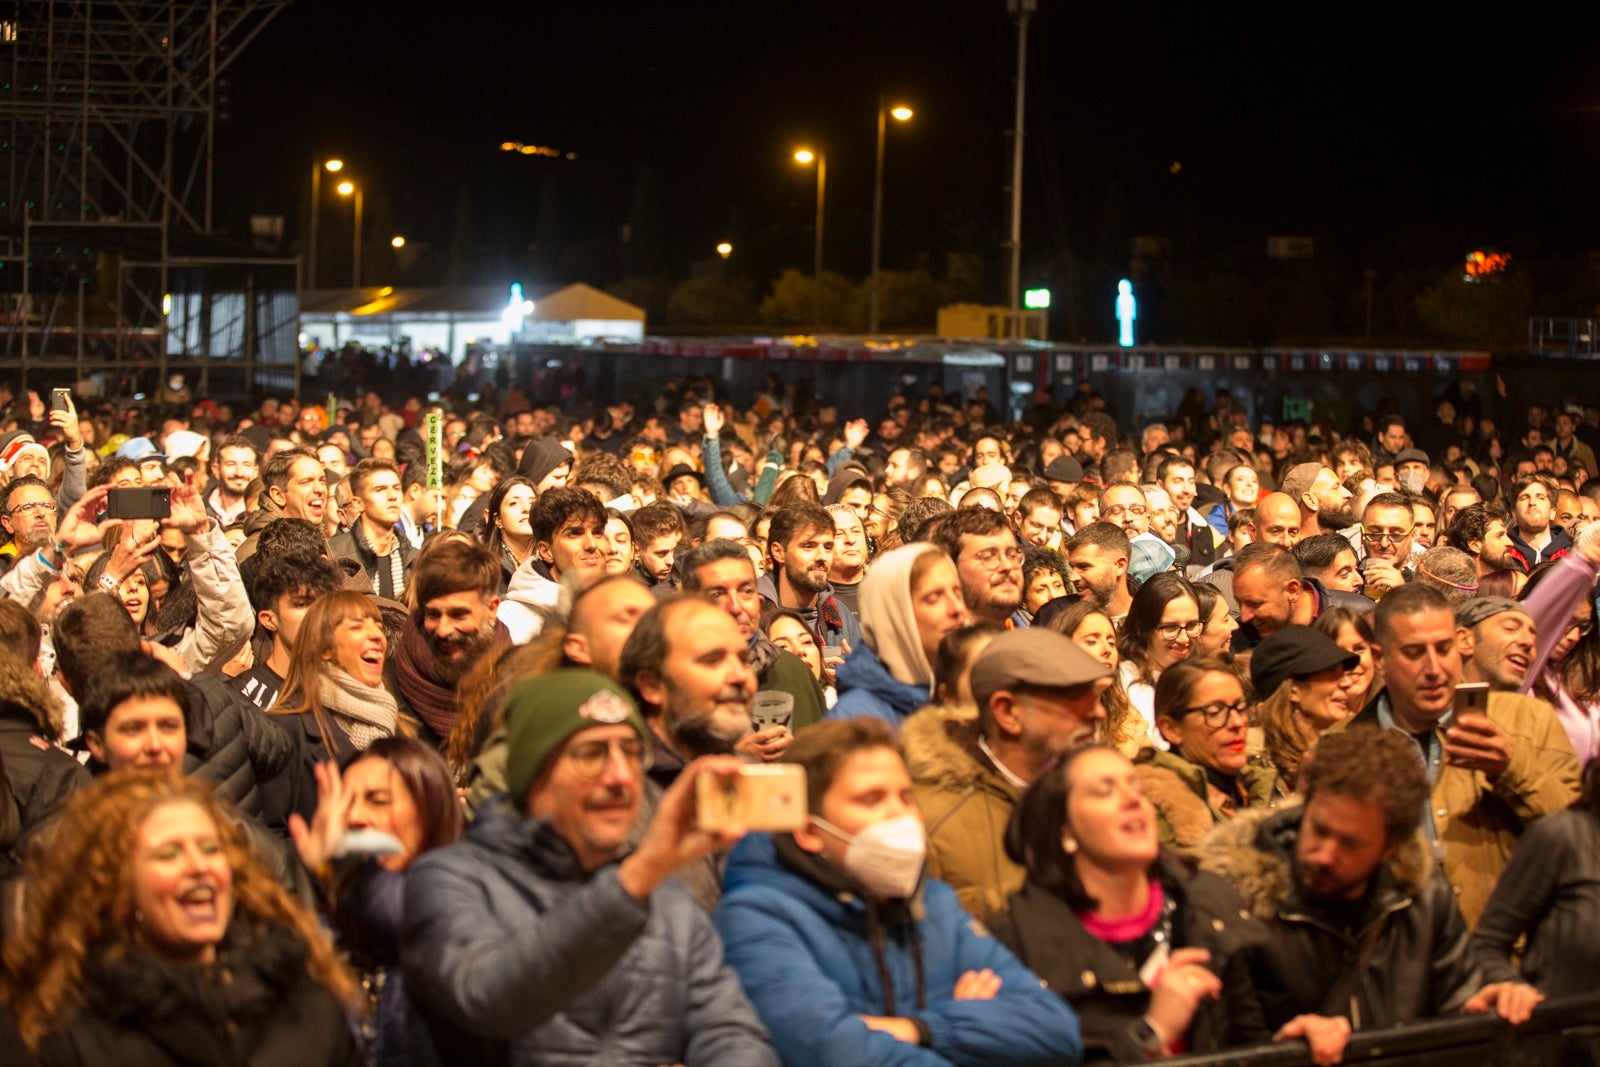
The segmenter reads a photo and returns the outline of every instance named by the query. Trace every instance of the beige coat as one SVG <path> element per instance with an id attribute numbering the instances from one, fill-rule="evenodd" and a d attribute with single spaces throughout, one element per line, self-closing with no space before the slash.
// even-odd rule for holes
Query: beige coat
<path id="1" fill-rule="evenodd" d="M 1006 909 L 1009 896 L 1023 885 L 1025 871 L 1006 856 L 1003 845 L 1006 828 L 1020 793 L 997 771 L 978 747 L 977 714 L 973 707 L 928 706 L 909 717 L 902 728 L 902 745 L 927 830 L 928 854 L 927 875 L 952 885 L 963 908 L 982 921 Z"/>

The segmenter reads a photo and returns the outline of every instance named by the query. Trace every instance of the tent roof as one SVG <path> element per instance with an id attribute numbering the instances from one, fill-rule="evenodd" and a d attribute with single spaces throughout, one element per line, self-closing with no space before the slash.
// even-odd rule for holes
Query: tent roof
<path id="1" fill-rule="evenodd" d="M 301 314 L 315 315 L 353 314 L 360 316 L 401 314 L 406 315 L 452 315 L 494 319 L 506 309 L 510 291 L 504 287 L 414 288 L 366 287 L 359 289 L 320 289 L 301 295 Z M 629 320 L 644 321 L 644 310 L 580 282 L 560 288 L 528 293 L 535 306 L 534 321 L 572 321 L 580 319 Z"/>

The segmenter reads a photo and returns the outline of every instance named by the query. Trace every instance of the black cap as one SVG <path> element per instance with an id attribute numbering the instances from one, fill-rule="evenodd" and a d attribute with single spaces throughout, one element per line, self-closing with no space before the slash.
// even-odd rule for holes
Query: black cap
<path id="1" fill-rule="evenodd" d="M 1043 472 L 1044 479 L 1053 482 L 1077 483 L 1082 481 L 1084 477 L 1084 471 L 1080 462 L 1071 456 L 1063 454 L 1058 456 L 1047 465 Z"/>
<path id="2" fill-rule="evenodd" d="M 1333 639 L 1309 626 L 1289 625 L 1265 638 L 1252 654 L 1250 664 L 1251 678 L 1258 701 L 1267 699 L 1287 680 L 1311 675 L 1341 663 L 1347 670 L 1355 666 L 1360 657 L 1339 646 Z"/>

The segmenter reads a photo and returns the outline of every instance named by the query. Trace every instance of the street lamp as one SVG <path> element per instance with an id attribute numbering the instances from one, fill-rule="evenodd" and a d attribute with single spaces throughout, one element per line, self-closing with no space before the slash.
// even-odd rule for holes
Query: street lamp
<path id="1" fill-rule="evenodd" d="M 406 244 L 405 236 L 397 235 L 392 238 L 390 243 L 392 247 L 398 250 L 404 248 Z"/>
<path id="2" fill-rule="evenodd" d="M 342 196 L 353 196 L 354 200 L 353 288 L 359 289 L 361 284 L 362 226 L 363 204 L 363 191 L 352 181 L 347 180 L 339 183 L 335 190 Z"/>
<path id="3" fill-rule="evenodd" d="M 314 159 L 311 181 L 311 201 L 309 227 L 307 277 L 307 290 L 316 289 L 318 218 L 320 204 L 320 195 L 321 173 L 325 170 L 331 173 L 337 173 L 343 169 L 344 164 L 341 159 L 334 158 L 324 161 L 319 165 Z"/>
<path id="4" fill-rule="evenodd" d="M 822 320 L 822 289 L 821 280 L 823 257 L 825 183 L 826 170 L 825 154 L 805 148 L 794 151 L 794 159 L 803 166 L 815 161 L 817 166 L 817 179 L 814 262 L 815 294 L 815 323 L 814 332 L 820 332 Z"/>
<path id="5" fill-rule="evenodd" d="M 722 259 L 726 260 L 730 257 L 733 250 L 732 244 L 726 241 L 718 244 L 715 249 L 717 253 Z"/>
<path id="6" fill-rule="evenodd" d="M 878 102 L 877 123 L 876 161 L 873 210 L 869 312 L 868 334 L 876 334 L 878 329 L 878 318 L 883 182 L 886 126 L 888 116 L 899 122 L 910 121 L 914 111 L 902 104 L 886 110 L 884 98 L 880 96 Z"/>

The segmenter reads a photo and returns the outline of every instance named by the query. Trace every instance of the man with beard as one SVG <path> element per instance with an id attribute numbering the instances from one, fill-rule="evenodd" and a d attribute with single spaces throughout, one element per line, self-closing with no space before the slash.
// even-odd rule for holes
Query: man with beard
<path id="1" fill-rule="evenodd" d="M 1513 555 L 1513 544 L 1507 528 L 1505 515 L 1496 504 L 1478 503 L 1461 508 L 1455 515 L 1443 536 L 1444 544 L 1472 555 L 1477 562 L 1477 573 L 1480 580 L 1493 573 L 1517 570 L 1517 565 Z"/>
<path id="2" fill-rule="evenodd" d="M 226 438 L 217 450 L 211 462 L 211 478 L 215 486 L 206 498 L 207 511 L 221 526 L 226 527 L 242 519 L 246 511 L 245 493 L 258 474 L 259 454 L 255 446 L 247 437 L 235 435 Z"/>
<path id="3" fill-rule="evenodd" d="M 1376 1029 L 1460 1012 L 1494 1010 L 1513 1024 L 1523 1022 L 1541 997 L 1527 984 L 1508 982 L 1487 984 L 1468 948 L 1468 932 L 1448 881 L 1428 854 L 1417 825 L 1429 792 L 1428 777 L 1411 743 L 1395 731 L 1365 728 L 1324 734 L 1299 780 L 1304 806 L 1248 813 L 1222 825 L 1201 847 L 1200 865 L 1239 887 L 1251 912 L 1270 930 L 1270 942 L 1250 954 L 1251 976 L 1267 1025 L 1277 1040 L 1306 1039 L 1316 1063 L 1338 1063 L 1353 1028 Z"/>
<path id="4" fill-rule="evenodd" d="M 927 459 L 925 453 L 919 449 L 900 447 L 892 450 L 888 455 L 883 474 L 885 492 L 898 488 L 903 488 L 912 492 L 914 496 L 920 495 L 920 484 L 927 471 Z"/>
<path id="5" fill-rule="evenodd" d="M 1540 564 L 1564 556 L 1572 547 L 1571 538 L 1563 528 L 1553 524 L 1553 484 L 1538 476 L 1517 481 L 1510 495 L 1513 502 L 1514 526 L 1508 528 L 1513 544 L 1512 558 L 1518 570 L 1527 573 Z"/>
<path id="6" fill-rule="evenodd" d="M 1067 544 L 1066 555 L 1070 567 L 1073 589 L 1078 597 L 1090 600 L 1107 613 L 1113 623 L 1120 626 L 1128 614 L 1132 601 L 1132 593 L 1128 581 L 1128 567 L 1132 551 L 1131 541 L 1119 526 L 1109 522 L 1093 522 L 1080 529 Z"/>
<path id="7" fill-rule="evenodd" d="M 57 525 L 57 505 L 46 482 L 31 474 L 15 478 L 4 486 L 0 516 L 0 525 L 10 537 L 6 554 L 21 558 L 52 545 Z"/>
<path id="8" fill-rule="evenodd" d="M 744 546 L 731 539 L 713 539 L 698 546 L 685 557 L 683 571 L 683 591 L 697 595 L 723 609 L 734 620 L 749 647 L 751 668 L 757 673 L 758 691 L 789 693 L 795 701 L 789 727 L 770 727 L 752 734 L 748 748 L 765 762 L 779 759 L 795 732 L 821 720 L 828 709 L 821 687 L 805 663 L 792 653 L 778 648 L 760 630 L 762 602 L 757 588 L 754 564 Z"/>
<path id="9" fill-rule="evenodd" d="M 836 526 L 833 516 L 819 504 L 803 502 L 784 507 L 775 514 L 769 524 L 767 548 L 772 567 L 756 586 L 762 597 L 776 606 L 795 610 L 822 639 L 824 656 L 833 667 L 860 644 L 860 625 L 852 612 L 834 595 L 829 579 L 836 542 Z"/>
<path id="10" fill-rule="evenodd" d="M 1101 494 L 1099 505 L 1101 519 L 1121 526 L 1130 539 L 1137 537 L 1148 532 L 1150 528 L 1150 508 L 1144 493 L 1135 485 L 1120 483 L 1108 486 Z"/>
<path id="11" fill-rule="evenodd" d="M 939 525 L 929 540 L 945 551 L 957 568 L 967 609 L 975 621 L 988 622 L 1009 630 L 1028 626 L 1027 618 L 1020 611 L 1024 597 L 1022 566 L 1024 553 L 1005 515 L 983 508 L 960 508 Z"/>
<path id="12" fill-rule="evenodd" d="M 1174 545 L 1188 547 L 1190 554 L 1190 563 L 1201 569 L 1215 561 L 1217 536 L 1201 514 L 1193 507 L 1197 494 L 1196 474 L 1193 462 L 1183 456 L 1171 456 L 1161 461 L 1157 471 L 1157 479 L 1161 487 L 1167 492 L 1177 516 Z"/>
<path id="13" fill-rule="evenodd" d="M 386 686 L 395 696 L 401 712 L 420 719 L 419 736 L 437 747 L 450 735 L 457 717 L 456 685 L 472 666 L 499 644 L 510 643 L 511 636 L 505 625 L 497 620 L 499 563 L 483 545 L 462 541 L 442 543 L 421 558 L 413 576 L 416 609 L 406 620 L 395 654 L 386 665 Z"/>
<path id="14" fill-rule="evenodd" d="M 648 777 L 666 790 L 688 763 L 702 756 L 731 753 L 753 731 L 750 710 L 758 682 L 749 662 L 749 645 L 731 616 L 716 605 L 681 593 L 661 601 L 639 619 L 621 652 L 620 677 L 643 708 L 654 756 Z"/>

